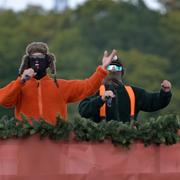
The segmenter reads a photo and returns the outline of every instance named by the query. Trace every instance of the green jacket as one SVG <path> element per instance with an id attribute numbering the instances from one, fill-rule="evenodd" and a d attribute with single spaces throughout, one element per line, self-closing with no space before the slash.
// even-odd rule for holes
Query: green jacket
<path id="1" fill-rule="evenodd" d="M 171 92 L 165 92 L 161 90 L 160 92 L 154 93 L 150 93 L 141 88 L 137 87 L 131 86 L 134 92 L 135 96 L 135 114 L 134 118 L 136 121 L 139 112 L 141 111 L 150 112 L 156 111 L 165 107 L 169 104 L 172 95 Z M 113 120 L 121 121 L 125 122 L 130 121 L 130 100 L 128 94 L 123 85 L 118 85 L 117 87 L 113 87 L 113 91 L 116 97 L 112 99 L 112 102 L 111 107 L 106 106 L 106 121 Z M 81 116 L 87 118 L 91 119 L 96 122 L 98 122 L 102 119 L 99 114 L 100 108 L 104 103 L 101 98 L 99 92 L 95 95 L 87 98 L 80 102 L 79 107 L 79 112 Z"/>

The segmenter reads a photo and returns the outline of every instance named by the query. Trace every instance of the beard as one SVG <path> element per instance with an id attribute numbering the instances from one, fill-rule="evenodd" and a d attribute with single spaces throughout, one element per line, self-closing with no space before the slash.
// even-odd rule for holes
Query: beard
<path id="1" fill-rule="evenodd" d="M 111 72 L 104 80 L 104 84 L 111 84 L 118 85 L 123 84 L 122 80 L 122 76 L 121 73 L 113 72 Z"/>

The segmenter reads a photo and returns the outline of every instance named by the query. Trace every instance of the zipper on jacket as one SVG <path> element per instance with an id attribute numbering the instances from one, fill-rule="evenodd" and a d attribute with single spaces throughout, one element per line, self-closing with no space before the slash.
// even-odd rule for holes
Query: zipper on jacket
<path id="1" fill-rule="evenodd" d="M 40 81 L 38 81 L 38 100 L 39 114 L 41 118 L 43 114 L 42 105 L 42 91 L 40 90 L 42 90 Z"/>

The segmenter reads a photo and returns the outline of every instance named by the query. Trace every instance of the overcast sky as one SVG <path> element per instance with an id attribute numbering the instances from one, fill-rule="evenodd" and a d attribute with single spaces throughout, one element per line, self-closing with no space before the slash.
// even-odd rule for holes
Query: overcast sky
<path id="1" fill-rule="evenodd" d="M 25 8 L 26 8 L 27 5 L 31 4 L 36 5 L 40 5 L 44 7 L 46 9 L 51 9 L 54 5 L 54 1 L 56 0 L 0 0 L 0 6 L 3 7 L 7 8 L 11 8 L 15 10 L 21 10 Z M 68 4 L 70 7 L 74 7 L 79 4 L 84 2 L 86 0 L 68 0 Z"/>
<path id="2" fill-rule="evenodd" d="M 0 7 L 11 8 L 15 10 L 15 11 L 24 9 L 29 4 L 40 5 L 44 7 L 46 9 L 51 9 L 54 5 L 54 1 L 56 0 L 0 0 Z M 154 9 L 158 9 L 159 8 L 158 4 L 156 0 L 146 0 L 146 4 L 150 7 Z M 75 7 L 79 4 L 83 3 L 86 0 L 68 0 L 68 5 L 73 8 Z"/>

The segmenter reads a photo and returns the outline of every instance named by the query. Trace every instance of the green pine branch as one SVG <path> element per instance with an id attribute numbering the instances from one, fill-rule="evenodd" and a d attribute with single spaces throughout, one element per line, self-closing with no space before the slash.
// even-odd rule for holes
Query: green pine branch
<path id="1" fill-rule="evenodd" d="M 102 142 L 105 140 L 111 140 L 112 143 L 117 146 L 127 147 L 128 148 L 134 141 L 139 140 L 146 146 L 153 144 L 159 145 L 162 144 L 171 145 L 177 143 L 180 139 L 180 135 L 178 135 L 178 131 L 180 128 L 180 120 L 178 115 L 171 114 L 169 115 L 159 116 L 158 118 L 154 118 L 146 119 L 139 121 L 133 121 L 125 123 L 121 122 L 113 121 L 113 120 L 108 122 L 102 121 L 100 123 L 96 123 L 90 120 L 76 117 L 72 120 L 67 121 L 63 120 L 59 115 L 57 118 L 57 123 L 54 125 L 48 123 L 42 119 L 38 120 L 32 119 L 27 119 L 26 115 L 21 115 L 22 121 L 17 120 L 12 117 L 4 116 L 0 118 L 0 139 L 17 138 L 25 138 L 31 136 L 38 133 L 41 139 L 47 137 L 53 140 L 70 140 L 73 133 L 75 140 L 80 141 Z"/>

